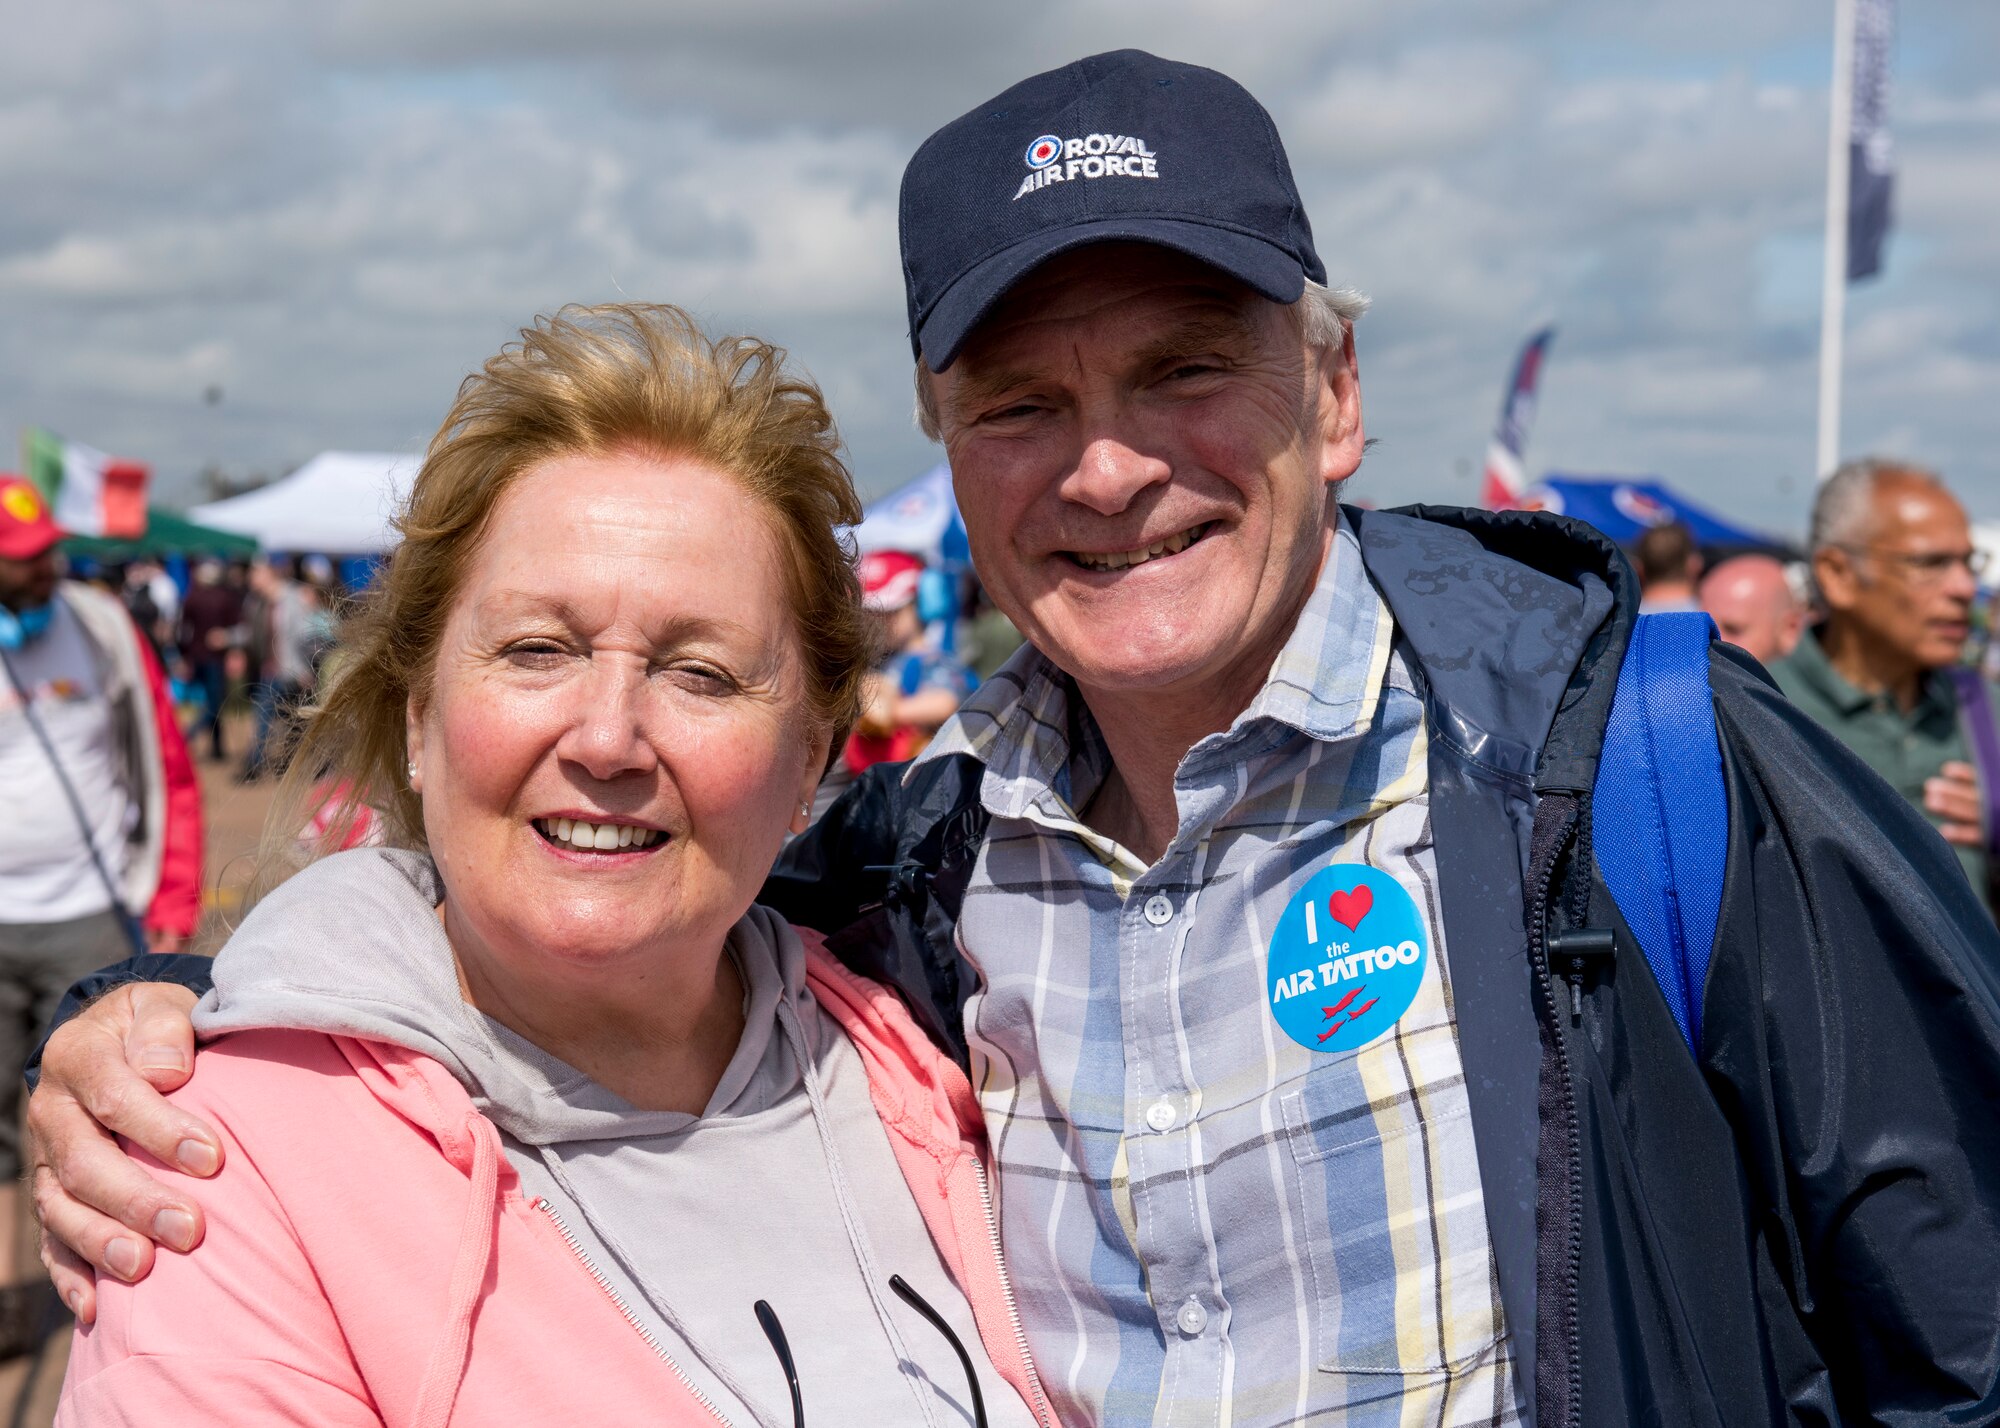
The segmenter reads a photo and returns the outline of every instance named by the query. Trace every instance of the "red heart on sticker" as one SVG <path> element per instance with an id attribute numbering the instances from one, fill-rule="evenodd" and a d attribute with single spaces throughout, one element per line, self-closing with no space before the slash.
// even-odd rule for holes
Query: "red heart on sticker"
<path id="1" fill-rule="evenodd" d="M 1353 931 L 1372 908 L 1373 902 L 1372 889 L 1365 883 L 1350 892 L 1336 891 L 1329 896 L 1329 912 L 1334 919 Z"/>

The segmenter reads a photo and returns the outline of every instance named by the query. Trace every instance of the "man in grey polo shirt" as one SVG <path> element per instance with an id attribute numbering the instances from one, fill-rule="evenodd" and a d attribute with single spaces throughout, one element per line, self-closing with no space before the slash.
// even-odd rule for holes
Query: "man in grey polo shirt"
<path id="1" fill-rule="evenodd" d="M 903 254 L 922 420 L 944 441 L 981 577 L 1029 641 L 915 763 L 872 768 L 784 858 L 765 896 L 857 970 L 898 987 L 934 1038 L 961 1055 L 987 1117 L 1003 1245 L 1042 1413 L 1075 1424 L 1599 1424 L 1982 1420 L 2000 1412 L 2000 1127 L 2000 985 L 1988 968 L 1996 934 L 1924 820 L 1723 646 L 1709 660 L 1731 845 L 1713 953 L 1686 1040 L 1589 854 L 1595 764 L 1638 602 L 1630 567 L 1598 534 L 1555 517 L 1337 505 L 1365 446 L 1352 329 L 1363 303 L 1327 278 L 1270 118 L 1223 75 L 1126 50 L 1028 79 L 937 132 L 912 159 L 902 191 Z M 164 1157 L 213 1134 L 137 1084 L 124 1060 L 190 1061 L 182 991 L 116 992 L 51 1041 L 36 1123 L 51 1148 L 39 1196 L 48 1228 L 94 1264 L 176 1202 L 93 1137 L 92 1112 Z"/>

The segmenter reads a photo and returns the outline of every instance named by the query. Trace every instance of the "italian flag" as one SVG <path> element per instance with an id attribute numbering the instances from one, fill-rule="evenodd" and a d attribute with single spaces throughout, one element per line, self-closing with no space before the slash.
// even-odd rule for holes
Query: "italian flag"
<path id="1" fill-rule="evenodd" d="M 115 457 L 47 431 L 30 428 L 23 437 L 24 461 L 28 478 L 45 494 L 57 523 L 72 534 L 134 540 L 144 535 L 147 525 L 146 501 L 149 467 L 143 463 Z"/>

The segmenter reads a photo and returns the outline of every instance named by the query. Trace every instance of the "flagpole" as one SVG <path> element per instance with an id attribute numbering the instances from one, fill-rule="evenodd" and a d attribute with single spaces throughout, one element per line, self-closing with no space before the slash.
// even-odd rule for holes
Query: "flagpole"
<path id="1" fill-rule="evenodd" d="M 1815 476 L 1823 481 L 1839 463 L 1840 440 L 1844 315 L 1848 260 L 1848 229 L 1856 0 L 1835 0 L 1835 27 L 1830 102 L 1819 370 L 1819 402 Z"/>

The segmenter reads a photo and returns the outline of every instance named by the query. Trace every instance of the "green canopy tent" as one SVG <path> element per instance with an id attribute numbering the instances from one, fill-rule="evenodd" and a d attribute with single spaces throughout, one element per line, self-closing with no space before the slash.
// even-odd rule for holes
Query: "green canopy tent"
<path id="1" fill-rule="evenodd" d="M 163 508 L 148 507 L 146 531 L 137 539 L 116 539 L 73 535 L 62 541 L 61 550 L 74 557 L 84 557 L 105 564 L 119 564 L 143 557 L 154 558 L 173 555 L 210 556 L 226 560 L 246 560 L 256 555 L 259 545 L 255 538 L 200 525 Z"/>

